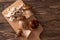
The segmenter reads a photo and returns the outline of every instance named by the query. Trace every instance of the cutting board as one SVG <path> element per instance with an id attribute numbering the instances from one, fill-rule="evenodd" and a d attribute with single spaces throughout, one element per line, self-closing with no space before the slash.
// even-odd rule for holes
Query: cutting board
<path id="1" fill-rule="evenodd" d="M 12 8 L 13 7 L 17 8 L 22 4 L 24 4 L 22 0 L 18 0 L 12 4 L 4 10 L 3 9 L 2 14 L 4 17 L 8 22 L 17 34 L 18 28 L 19 30 L 18 25 L 19 27 L 18 21 L 14 22 L 10 21 L 5 15 L 9 12 L 7 10 Z"/>

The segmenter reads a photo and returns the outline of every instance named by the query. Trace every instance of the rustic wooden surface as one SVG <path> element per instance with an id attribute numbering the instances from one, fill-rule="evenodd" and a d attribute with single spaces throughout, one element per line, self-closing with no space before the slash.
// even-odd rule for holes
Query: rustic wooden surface
<path id="1" fill-rule="evenodd" d="M 36 15 L 39 15 L 37 16 L 39 19 L 41 23 L 41 25 L 43 26 L 44 29 L 43 33 L 41 33 L 41 38 L 42 40 L 60 40 L 60 0 L 24 0 L 25 3 L 31 5 L 33 8 L 32 9 L 34 10 L 35 13 L 36 13 Z M 15 40 L 19 40 L 19 38 L 14 38 L 14 35 L 13 34 L 14 34 L 14 30 L 10 27 L 10 25 L 7 23 L 7 21 L 4 19 L 4 17 L 0 14 L 0 31 L 2 31 L 0 32 L 0 40 L 12 39 L 11 38 L 14 38 Z M 2 10 L 9 6 L 9 5 L 12 4 L 13 2 L 0 2 L 0 13 L 2 12 Z M 7 36 L 9 34 L 9 38 L 8 38 L 8 36 L 7 37 L 5 33 L 7 33 L 8 32 Z M 10 35 L 9 33 L 11 33 Z M 4 34 L 5 34 L 5 37 Z M 4 33 L 4 32 L 6 32 Z M 2 38 L 4 38 L 2 39 Z"/>
<path id="2" fill-rule="evenodd" d="M 0 0 L 0 2 L 11 2 L 15 0 L 13 0 Z"/>

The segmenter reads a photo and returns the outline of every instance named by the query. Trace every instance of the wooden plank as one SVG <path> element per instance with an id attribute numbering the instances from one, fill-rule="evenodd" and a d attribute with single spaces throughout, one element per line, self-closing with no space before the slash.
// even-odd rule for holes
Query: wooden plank
<path id="1" fill-rule="evenodd" d="M 22 4 L 24 4 L 22 0 L 18 0 L 15 2 L 7 8 L 6 9 L 2 11 L 2 14 L 4 17 L 8 22 L 17 34 L 19 28 L 18 27 L 19 25 L 17 20 L 16 24 L 15 22 L 11 22 L 5 15 L 8 13 L 7 10 L 13 7 L 17 8 Z"/>
<path id="2" fill-rule="evenodd" d="M 0 0 L 0 2 L 10 2 L 15 1 L 17 0 Z"/>

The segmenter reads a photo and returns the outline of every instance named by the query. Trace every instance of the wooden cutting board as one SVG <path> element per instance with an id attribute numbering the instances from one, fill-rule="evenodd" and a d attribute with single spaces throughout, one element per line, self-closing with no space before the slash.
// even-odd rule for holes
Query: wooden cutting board
<path id="1" fill-rule="evenodd" d="M 22 4 L 24 4 L 22 0 L 18 0 L 15 2 L 7 8 L 6 9 L 2 11 L 2 14 L 4 17 L 8 22 L 17 34 L 18 28 L 19 30 L 18 25 L 19 27 L 18 21 L 16 22 L 11 22 L 5 15 L 8 13 L 7 10 L 12 8 L 13 7 L 17 8 Z"/>

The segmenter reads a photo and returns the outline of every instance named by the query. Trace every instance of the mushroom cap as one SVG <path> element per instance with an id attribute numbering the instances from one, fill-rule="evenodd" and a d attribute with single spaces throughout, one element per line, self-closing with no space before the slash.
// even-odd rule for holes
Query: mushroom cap
<path id="1" fill-rule="evenodd" d="M 22 8 L 23 10 L 30 9 L 32 7 L 28 5 L 24 5 Z"/>
<path id="2" fill-rule="evenodd" d="M 33 29 L 37 29 L 39 25 L 39 21 L 37 20 L 30 20 L 29 25 L 30 28 Z"/>

